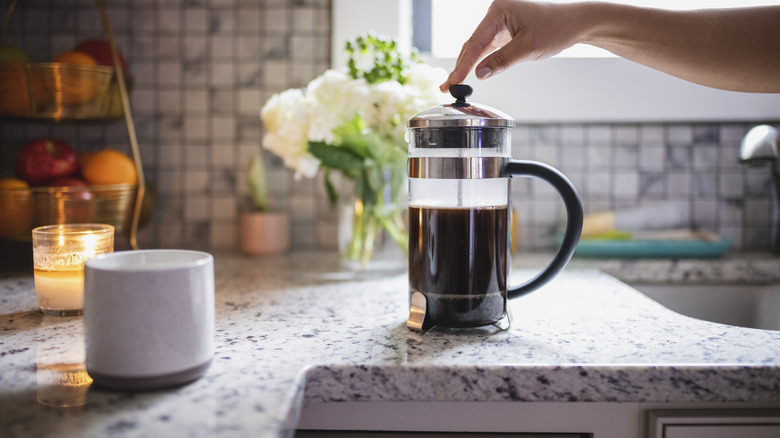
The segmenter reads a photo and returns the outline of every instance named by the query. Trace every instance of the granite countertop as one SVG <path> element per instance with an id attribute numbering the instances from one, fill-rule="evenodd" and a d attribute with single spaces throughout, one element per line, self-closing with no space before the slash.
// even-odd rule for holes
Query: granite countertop
<path id="1" fill-rule="evenodd" d="M 733 327 L 696 320 L 671 312 L 612 276 L 632 281 L 780 282 L 778 259 L 767 255 L 736 257 L 712 261 L 633 261 L 573 260 L 566 270 L 542 290 L 511 301 L 513 320 L 510 330 L 480 329 L 453 331 L 435 329 L 421 336 L 407 330 L 407 274 L 355 279 L 340 270 L 333 254 L 297 253 L 273 258 L 250 259 L 234 254 L 215 254 L 217 349 L 212 366 L 203 378 L 182 388 L 142 393 L 113 392 L 93 387 L 82 393 L 60 394 L 59 398 L 86 399 L 85 406 L 65 408 L 45 406 L 47 373 L 57 364 L 80 363 L 84 355 L 82 318 L 50 318 L 37 311 L 31 272 L 21 268 L 0 273 L 0 331 L 0 428 L 5 436 L 286 436 L 294 428 L 301 408 L 305 403 L 354 401 L 641 402 L 780 402 L 780 332 Z M 515 258 L 515 279 L 530 277 L 546 261 L 546 254 Z"/>

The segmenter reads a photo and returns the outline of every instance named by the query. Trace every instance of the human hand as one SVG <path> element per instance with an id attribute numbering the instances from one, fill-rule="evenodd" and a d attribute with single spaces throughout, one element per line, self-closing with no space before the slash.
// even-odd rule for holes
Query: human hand
<path id="1" fill-rule="evenodd" d="M 486 57 L 476 67 L 475 75 L 479 79 L 485 79 L 498 73 L 521 61 L 546 59 L 554 55 L 578 42 L 581 17 L 574 4 L 551 4 L 520 0 L 495 0 L 489 8 L 485 16 L 472 35 L 462 48 L 452 72 L 448 78 L 440 87 L 441 91 L 447 92 L 450 86 L 461 83 L 480 58 Z"/>
<path id="2" fill-rule="evenodd" d="M 486 79 L 521 61 L 538 60 L 548 58 L 577 43 L 585 43 L 607 50 L 620 57 L 698 84 L 732 91 L 780 93 L 780 59 L 777 55 L 777 42 L 780 38 L 780 5 L 757 7 L 680 11 L 632 6 L 613 2 L 593 1 L 566 3 L 542 3 L 526 0 L 495 0 L 473 34 L 463 46 L 450 77 L 439 87 L 444 93 L 453 85 L 462 82 L 474 67 L 477 79 Z"/>

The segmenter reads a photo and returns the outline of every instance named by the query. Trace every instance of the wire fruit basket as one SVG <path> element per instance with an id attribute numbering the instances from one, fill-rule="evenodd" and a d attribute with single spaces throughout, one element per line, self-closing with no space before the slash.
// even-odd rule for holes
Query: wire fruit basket
<path id="1" fill-rule="evenodd" d="M 130 231 L 133 209 L 137 194 L 137 186 L 128 184 L 116 184 L 90 187 L 45 187 L 23 188 L 0 188 L 0 238 L 11 240 L 27 241 L 31 240 L 31 230 L 39 226 L 53 224 L 80 223 L 101 223 L 113 225 L 117 234 L 124 234 Z M 138 225 L 143 226 L 149 220 L 153 203 L 152 191 L 147 191 L 143 203 L 144 207 Z"/>
<path id="2" fill-rule="evenodd" d="M 32 228 L 39 225 L 91 222 L 114 224 L 117 234 L 127 234 L 131 248 L 138 249 L 137 229 L 148 217 L 154 197 L 147 190 L 129 101 L 128 79 L 121 65 L 109 19 L 102 0 L 93 0 L 101 16 L 111 50 L 113 66 L 67 64 L 61 63 L 8 63 L 0 65 L 0 117 L 57 121 L 72 120 L 124 118 L 137 176 L 137 185 L 121 184 L 101 186 L 71 187 L 0 188 L 0 239 L 30 240 Z M 19 0 L 13 0 L 4 19 L 0 42 L 4 42 L 11 18 Z"/>
<path id="3" fill-rule="evenodd" d="M 8 117 L 35 118 L 58 120 L 75 120 L 120 118 L 123 114 L 119 84 L 113 67 L 56 63 L 28 63 L 14 62 L 0 65 L 0 115 Z"/>

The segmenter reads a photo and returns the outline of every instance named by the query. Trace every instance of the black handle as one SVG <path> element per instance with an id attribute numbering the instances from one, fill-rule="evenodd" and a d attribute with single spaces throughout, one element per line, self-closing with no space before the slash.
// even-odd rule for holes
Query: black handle
<path id="1" fill-rule="evenodd" d="M 551 280 L 564 268 L 571 258 L 578 244 L 582 229 L 584 212 L 581 199 L 572 183 L 560 172 L 556 169 L 543 163 L 528 161 L 510 161 L 505 168 L 506 172 L 511 176 L 526 176 L 539 178 L 551 184 L 557 191 L 562 198 L 567 211 L 567 226 L 561 246 L 548 266 L 533 278 L 525 283 L 509 289 L 507 293 L 508 298 L 515 298 L 531 292 L 539 288 Z"/>

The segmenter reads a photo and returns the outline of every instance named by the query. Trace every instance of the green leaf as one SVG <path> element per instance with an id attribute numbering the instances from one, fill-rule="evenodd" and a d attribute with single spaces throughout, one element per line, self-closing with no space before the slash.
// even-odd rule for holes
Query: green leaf
<path id="1" fill-rule="evenodd" d="M 360 135 L 346 135 L 342 137 L 342 146 L 355 154 L 364 158 L 365 159 L 374 159 L 375 157 L 374 145 L 368 135 L 358 134 Z"/>
<path id="2" fill-rule="evenodd" d="M 349 121 L 345 123 L 339 127 L 333 130 L 334 135 L 339 136 L 359 135 L 363 133 L 365 129 L 365 123 L 360 115 L 355 115 L 355 117 Z"/>
<path id="3" fill-rule="evenodd" d="M 362 190 L 362 198 L 366 206 L 370 208 L 376 205 L 380 202 L 383 192 L 385 186 L 384 181 L 384 175 L 383 168 L 374 164 L 364 168 L 362 178 L 363 185 Z"/>
<path id="4" fill-rule="evenodd" d="M 373 160 L 382 165 L 402 165 L 406 162 L 407 156 L 407 152 L 392 142 L 388 141 L 376 132 L 368 132 L 360 135 L 346 135 L 342 137 L 342 143 L 344 147 L 352 151 L 356 154 Z"/>
<path id="5" fill-rule="evenodd" d="M 376 161 L 384 165 L 390 166 L 405 165 L 407 158 L 407 150 L 401 148 L 393 142 L 388 141 L 377 134 L 374 134 L 375 138 L 373 146 L 373 154 Z"/>
<path id="6" fill-rule="evenodd" d="M 370 33 L 364 36 L 359 36 L 346 43 L 345 51 L 348 56 L 347 64 L 350 76 L 354 79 L 363 78 L 370 84 L 378 83 L 391 80 L 395 80 L 402 84 L 406 82 L 406 73 L 410 64 L 421 62 L 420 57 L 414 52 L 409 56 L 402 55 L 395 40 L 380 37 Z M 363 71 L 357 68 L 356 56 L 368 56 L 373 56 L 373 66 L 368 70 Z"/>
<path id="7" fill-rule="evenodd" d="M 352 176 L 364 166 L 363 158 L 348 149 L 327 144 L 323 142 L 309 142 L 309 152 L 316 158 L 320 160 L 323 166 L 341 171 L 348 176 Z"/>
<path id="8" fill-rule="evenodd" d="M 333 133 L 336 138 L 336 143 L 350 150 L 359 156 L 366 158 L 371 156 L 370 147 L 360 144 L 354 144 L 353 139 L 361 137 L 365 129 L 365 123 L 360 115 L 356 115 L 353 119 L 334 129 Z"/>
<path id="9" fill-rule="evenodd" d="M 328 195 L 331 206 L 335 206 L 338 202 L 339 196 L 338 192 L 330 179 L 330 169 L 326 168 L 323 175 L 325 185 Z"/>
<path id="10" fill-rule="evenodd" d="M 265 168 L 262 156 L 262 151 L 250 160 L 250 164 L 247 177 L 252 198 L 259 211 L 264 211 L 268 209 L 269 204 L 267 187 L 266 183 Z"/>

